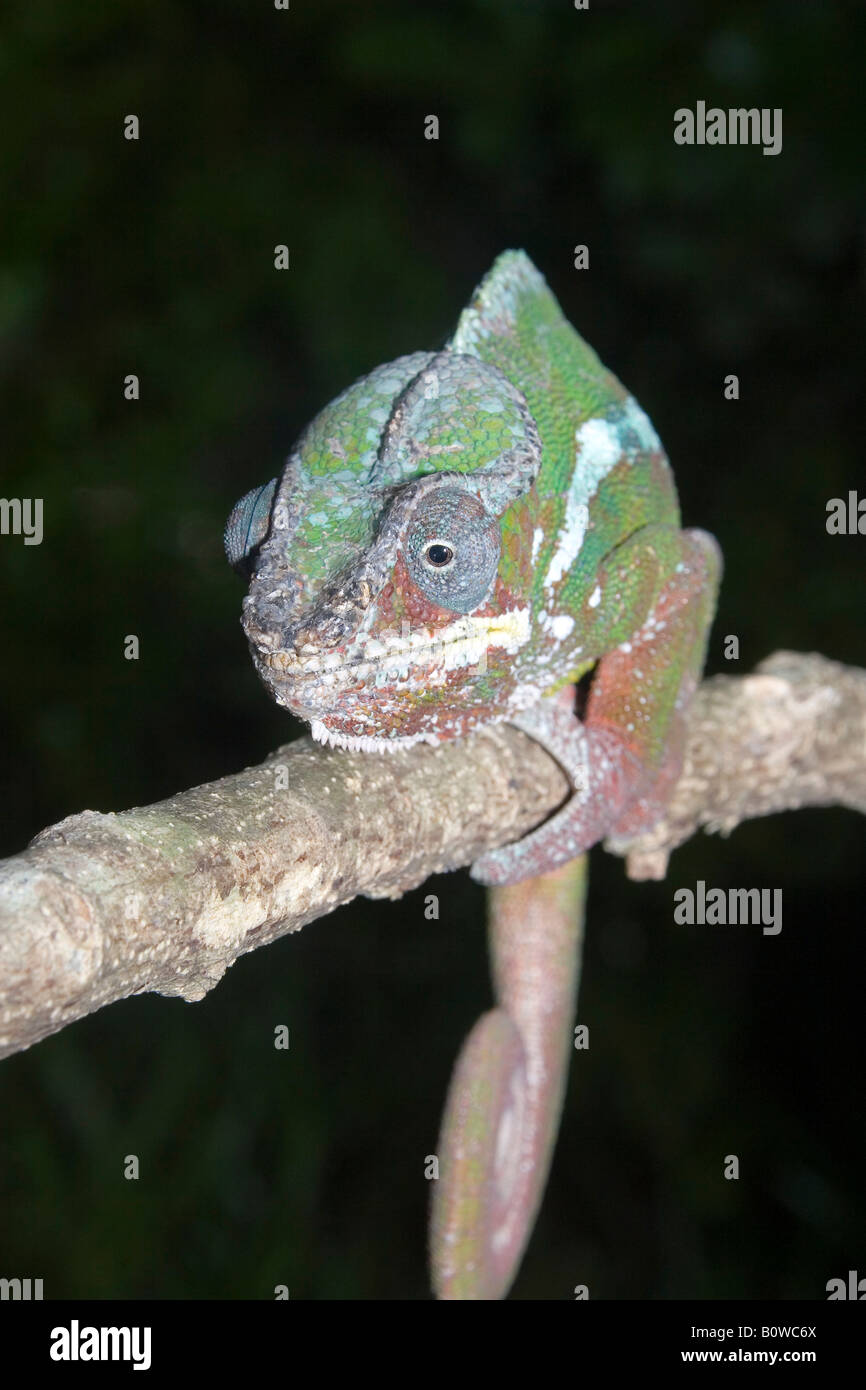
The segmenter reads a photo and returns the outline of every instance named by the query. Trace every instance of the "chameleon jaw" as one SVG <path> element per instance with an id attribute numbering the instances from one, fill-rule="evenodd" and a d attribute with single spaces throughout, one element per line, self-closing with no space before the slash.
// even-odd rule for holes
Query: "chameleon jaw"
<path id="1" fill-rule="evenodd" d="M 258 668 L 278 702 L 310 723 L 312 736 L 318 742 L 350 750 L 384 752 L 426 742 L 435 745 L 458 732 L 455 705 L 464 701 L 454 683 L 463 671 L 471 683 L 474 671 L 485 673 L 488 649 L 514 655 L 530 637 L 530 609 L 525 606 L 494 615 L 465 615 L 435 631 L 384 633 L 381 638 L 360 635 L 348 650 L 318 652 L 302 658 L 294 651 L 258 652 Z"/>
<path id="2" fill-rule="evenodd" d="M 317 683 L 332 686 L 389 675 L 398 683 L 420 673 L 429 680 L 453 670 L 478 665 L 491 647 L 514 655 L 530 637 L 530 608 L 525 606 L 494 615 L 466 615 L 437 630 L 421 629 L 413 634 L 404 623 L 404 633 L 386 632 L 380 637 L 365 633 L 341 651 L 313 651 L 303 656 L 293 650 L 259 651 L 260 664 L 275 676 L 300 685 Z"/>

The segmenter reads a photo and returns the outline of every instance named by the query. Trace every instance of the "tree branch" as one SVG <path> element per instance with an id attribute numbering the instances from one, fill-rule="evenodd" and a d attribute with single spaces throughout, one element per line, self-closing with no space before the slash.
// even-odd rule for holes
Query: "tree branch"
<path id="1" fill-rule="evenodd" d="M 632 879 L 664 878 L 670 853 L 701 828 L 726 835 L 743 821 L 777 812 L 811 806 L 839 805 L 866 813 L 866 671 L 841 665 L 818 654 L 779 651 L 759 664 L 754 674 L 738 678 L 719 676 L 703 682 L 690 715 L 685 764 L 664 819 L 648 834 L 629 841 L 608 840 L 604 847 L 627 857 L 627 872 Z"/>
<path id="2" fill-rule="evenodd" d="M 524 834 L 558 807 L 569 793 L 564 775 L 543 749 L 511 726 L 501 725 L 436 749 L 424 745 L 383 757 L 321 748 L 305 738 L 278 750 L 260 766 L 148 806 L 113 815 L 83 811 L 42 832 L 25 852 L 0 864 L 0 1056 L 21 1050 L 113 1000 L 148 991 L 200 1000 L 239 956 L 299 928 L 357 895 L 395 898 L 436 872 L 470 863 L 484 851 Z M 701 827 L 728 832 L 743 819 L 806 805 L 840 804 L 866 812 L 866 673 L 814 656 L 779 652 L 746 678 L 717 677 L 701 685 L 691 718 L 686 763 L 666 820 L 648 837 L 607 846 L 625 856 L 631 877 L 663 877 L 670 851 Z"/>

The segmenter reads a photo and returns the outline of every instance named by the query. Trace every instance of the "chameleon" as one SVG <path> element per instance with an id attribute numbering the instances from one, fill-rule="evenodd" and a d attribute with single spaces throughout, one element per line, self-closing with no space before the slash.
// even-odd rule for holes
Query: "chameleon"
<path id="1" fill-rule="evenodd" d="M 607 835 L 632 835 L 658 821 L 681 766 L 685 718 L 703 663 L 719 574 L 719 548 L 707 532 L 681 529 L 671 466 L 648 416 L 565 319 L 545 281 L 522 251 L 499 255 L 442 351 L 404 355 L 359 379 L 314 418 L 289 456 L 281 477 L 245 495 L 231 513 L 224 538 L 229 561 L 251 575 L 242 619 L 257 670 L 277 702 L 310 723 L 313 738 L 339 747 L 380 752 L 464 736 L 477 726 L 508 720 L 542 743 L 563 766 L 575 790 L 561 811 L 523 839 L 482 856 L 471 871 L 483 883 L 517 882 L 569 861 Z M 572 687 L 593 672 L 583 718 L 575 715 Z"/>
<path id="2" fill-rule="evenodd" d="M 244 495 L 229 516 L 224 539 L 228 560 L 250 581 L 241 618 L 256 669 L 275 700 L 309 723 L 313 738 L 334 747 L 380 753 L 463 737 L 481 726 L 508 721 L 544 746 L 565 770 L 572 790 L 563 807 L 522 839 L 484 853 L 470 868 L 474 879 L 491 886 L 541 883 L 607 837 L 634 837 L 661 818 L 681 769 L 689 707 L 702 671 L 721 570 L 721 553 L 712 535 L 682 527 L 673 475 L 659 436 L 643 409 L 569 323 L 543 277 L 523 250 L 501 253 L 476 290 L 445 347 L 401 356 L 364 375 L 322 410 L 302 432 L 278 477 Z M 514 1076 L 531 1069 L 531 1019 L 515 1042 Z M 543 991 L 526 988 L 510 1012 L 544 1011 Z M 508 956 L 519 995 L 522 942 Z"/>

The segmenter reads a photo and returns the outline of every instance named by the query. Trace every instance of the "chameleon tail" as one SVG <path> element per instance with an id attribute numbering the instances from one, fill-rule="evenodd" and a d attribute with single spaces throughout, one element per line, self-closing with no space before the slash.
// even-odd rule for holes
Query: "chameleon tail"
<path id="1" fill-rule="evenodd" d="M 582 946 L 587 859 L 584 855 L 545 875 L 488 891 L 488 916 L 493 983 L 498 1006 L 480 1018 L 466 1040 L 452 1078 L 439 1141 L 440 1179 L 434 1183 L 431 1219 L 431 1261 L 434 1290 L 438 1299 L 500 1299 L 507 1293 L 523 1255 L 545 1187 L 564 1094 Z"/>

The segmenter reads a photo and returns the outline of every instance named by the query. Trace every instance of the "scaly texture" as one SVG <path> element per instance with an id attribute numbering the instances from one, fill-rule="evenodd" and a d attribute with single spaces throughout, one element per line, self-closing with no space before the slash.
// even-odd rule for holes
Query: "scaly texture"
<path id="1" fill-rule="evenodd" d="M 497 1007 L 481 1017 L 466 1040 L 452 1078 L 438 1148 L 441 1174 L 433 1189 L 430 1242 L 434 1289 L 441 1300 L 498 1299 L 508 1290 L 519 1263 L 546 1183 L 565 1088 L 584 922 L 586 855 L 538 878 L 490 890 L 489 921 L 492 974 Z"/>

